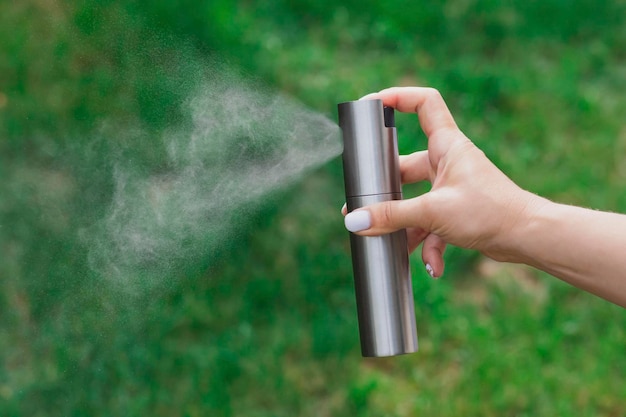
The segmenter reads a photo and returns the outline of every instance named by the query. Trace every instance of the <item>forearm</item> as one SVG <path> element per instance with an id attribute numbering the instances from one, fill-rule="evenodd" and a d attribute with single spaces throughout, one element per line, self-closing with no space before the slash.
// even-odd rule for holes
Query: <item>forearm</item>
<path id="1" fill-rule="evenodd" d="M 598 211 L 559 204 L 538 198 L 526 211 L 526 216 L 519 221 L 512 237 L 512 261 L 527 264 L 547 272 L 579 288 L 583 289 L 626 308 L 626 215 Z"/>

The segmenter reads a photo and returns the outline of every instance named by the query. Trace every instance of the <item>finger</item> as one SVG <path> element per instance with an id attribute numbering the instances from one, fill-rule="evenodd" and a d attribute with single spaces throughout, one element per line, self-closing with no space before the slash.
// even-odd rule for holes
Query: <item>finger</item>
<path id="1" fill-rule="evenodd" d="M 407 238 L 407 242 L 408 252 L 411 253 L 420 245 L 429 234 L 428 232 L 420 228 L 406 228 Z"/>
<path id="2" fill-rule="evenodd" d="M 347 212 L 347 205 L 345 202 L 341 209 L 341 212 L 343 216 L 346 216 Z"/>
<path id="3" fill-rule="evenodd" d="M 422 129 L 428 138 L 441 129 L 447 130 L 452 129 L 458 130 L 456 123 L 440 93 L 436 89 L 424 87 L 392 87 L 379 92 L 370 94 L 361 99 L 381 99 L 384 105 L 392 107 L 402 112 L 410 112 L 417 113 Z"/>
<path id="4" fill-rule="evenodd" d="M 430 192 L 420 196 L 406 200 L 396 200 L 378 203 L 370 205 L 365 208 L 357 209 L 346 215 L 344 219 L 346 228 L 350 231 L 365 236 L 375 236 L 393 232 L 397 230 L 412 227 L 417 227 L 431 232 L 430 226 L 432 214 L 429 206 Z"/>
<path id="5" fill-rule="evenodd" d="M 430 234 L 425 238 L 422 250 L 422 259 L 429 274 L 434 278 L 442 276 L 444 269 L 444 262 L 443 257 L 446 247 L 446 243 L 438 236 L 434 234 Z"/>
<path id="6" fill-rule="evenodd" d="M 432 175 L 431 165 L 429 160 L 428 151 L 419 151 L 421 152 L 416 152 L 409 155 L 401 155 L 399 160 L 400 164 L 400 170 L 402 183 L 405 184 L 428 180 L 432 182 L 431 174 Z"/>

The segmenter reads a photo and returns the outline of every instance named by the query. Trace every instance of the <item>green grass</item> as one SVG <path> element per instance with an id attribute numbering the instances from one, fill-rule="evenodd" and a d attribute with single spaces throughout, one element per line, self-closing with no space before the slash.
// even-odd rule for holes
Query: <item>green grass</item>
<path id="1" fill-rule="evenodd" d="M 306 415 L 625 416 L 626 320 L 624 310 L 524 267 L 495 267 L 471 251 L 448 249 L 446 277 L 435 282 L 427 278 L 417 254 L 412 259 L 420 353 L 389 359 L 360 358 L 348 239 L 338 211 L 344 200 L 340 161 L 336 158 L 290 187 L 272 193 L 246 211 L 232 213 L 236 229 L 219 245 L 179 264 L 165 285 L 145 271 L 136 275 L 141 293 L 129 296 L 90 270 L 85 232 L 103 217 L 115 191 L 115 161 L 126 161 L 141 172 L 161 174 L 167 149 L 154 138 L 185 121 L 184 103 L 201 83 L 200 70 L 227 63 L 247 78 L 281 92 L 334 119 L 336 104 L 391 85 L 426 84 L 441 90 L 462 129 L 517 183 L 550 199 L 626 213 L 626 129 L 624 125 L 626 72 L 626 4 L 622 1 L 535 2 L 455 1 L 442 5 L 438 1 L 384 3 L 279 1 L 269 3 L 214 1 L 125 2 L 5 2 L 0 5 L 0 334 L 0 414 L 10 416 L 195 416 L 212 415 L 279 416 Z M 397 115 L 401 151 L 409 152 L 425 146 L 414 115 Z M 411 186 L 406 195 L 424 192 L 425 186 Z"/>

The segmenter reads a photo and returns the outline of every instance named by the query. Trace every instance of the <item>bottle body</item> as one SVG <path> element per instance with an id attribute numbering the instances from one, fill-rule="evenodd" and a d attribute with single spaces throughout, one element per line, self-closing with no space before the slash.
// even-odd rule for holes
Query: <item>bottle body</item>
<path id="1" fill-rule="evenodd" d="M 415 352 L 417 348 L 417 337 L 407 244 L 406 231 L 401 230 L 390 234 L 372 237 L 364 237 L 351 233 L 350 237 L 362 356 L 389 356 Z M 343 133 L 344 143 L 343 161 L 347 208 L 349 212 L 376 202 L 402 199 L 396 133 L 393 124 L 393 109 L 384 109 L 381 100 L 362 100 L 339 104 L 339 123 Z"/>

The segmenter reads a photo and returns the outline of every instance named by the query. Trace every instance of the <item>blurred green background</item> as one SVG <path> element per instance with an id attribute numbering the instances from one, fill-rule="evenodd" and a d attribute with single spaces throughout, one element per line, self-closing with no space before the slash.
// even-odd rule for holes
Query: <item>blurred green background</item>
<path id="1" fill-rule="evenodd" d="M 150 172 L 160 170 L 164 152 L 151 138 L 181 120 L 180 104 L 193 93 L 198 66 L 226 63 L 257 82 L 288 95 L 334 120 L 336 104 L 392 85 L 428 85 L 440 89 L 463 131 L 521 186 L 558 201 L 626 213 L 626 1 L 558 0 L 504 2 L 487 0 L 369 2 L 285 1 L 85 1 L 23 0 L 0 4 L 0 416 L 336 416 L 459 416 L 626 416 L 626 315 L 624 310 L 524 266 L 494 264 L 473 252 L 449 248 L 445 278 L 434 282 L 426 276 L 418 253 L 412 259 L 420 353 L 389 359 L 364 359 L 360 357 L 348 240 L 339 211 L 344 199 L 340 160 L 336 158 L 289 187 L 268 194 L 219 248 L 187 262 L 166 287 L 148 287 L 144 294 L 125 296 L 104 284 L 90 269 L 81 232 L 102 217 L 114 191 L 111 159 L 121 153 Z M 400 146 L 404 153 L 425 147 L 414 115 L 398 115 Z M 137 126 L 149 133 L 136 140 L 122 132 Z M 419 185 L 406 188 L 409 197 L 426 189 Z"/>

